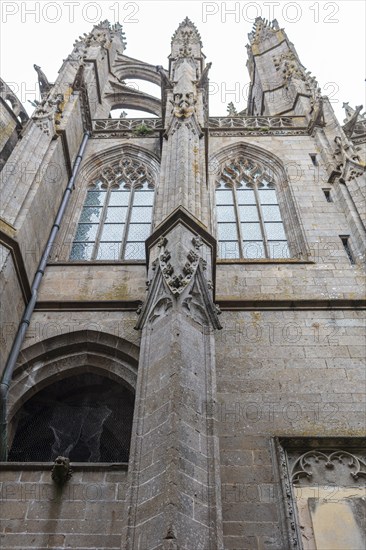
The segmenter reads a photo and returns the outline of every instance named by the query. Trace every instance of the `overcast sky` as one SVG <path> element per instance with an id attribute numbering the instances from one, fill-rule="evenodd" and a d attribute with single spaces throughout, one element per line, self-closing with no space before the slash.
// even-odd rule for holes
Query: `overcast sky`
<path id="1" fill-rule="evenodd" d="M 251 31 L 255 17 L 259 14 L 268 19 L 275 17 L 295 46 L 301 61 L 317 78 L 324 94 L 329 96 L 338 117 L 343 120 L 342 102 L 347 101 L 353 106 L 365 103 L 365 4 L 364 0 L 320 1 L 288 1 L 202 2 L 194 0 L 176 1 L 140 1 L 124 2 L 104 0 L 97 2 L 83 0 L 39 1 L 1 1 L 1 62 L 0 71 L 2 78 L 10 84 L 29 111 L 33 110 L 28 101 L 38 97 L 37 78 L 32 64 L 40 65 L 50 81 L 54 81 L 63 60 L 72 50 L 74 40 L 81 34 L 89 32 L 96 22 L 107 19 L 112 23 L 118 20 L 123 25 L 127 41 L 126 55 L 144 60 L 155 65 L 161 64 L 167 67 L 171 36 L 186 15 L 196 24 L 201 35 L 207 61 L 212 61 L 210 109 L 210 115 L 225 115 L 228 102 L 233 101 L 239 111 L 245 108 L 249 81 L 246 66 L 246 54 L 247 34 Z M 139 81 L 138 87 L 158 96 L 157 87 Z"/>

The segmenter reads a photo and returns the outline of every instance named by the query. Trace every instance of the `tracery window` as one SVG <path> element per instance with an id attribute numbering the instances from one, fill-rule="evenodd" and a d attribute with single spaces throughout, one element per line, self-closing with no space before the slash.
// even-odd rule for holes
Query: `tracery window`
<path id="1" fill-rule="evenodd" d="M 99 178 L 89 186 L 80 217 L 70 256 L 70 260 L 145 260 L 145 241 L 151 232 L 154 198 L 154 191 L 153 176 L 145 165 L 135 159 L 125 158 L 117 165 L 105 168 L 101 173 Z"/>
<path id="2" fill-rule="evenodd" d="M 269 173 L 263 167 L 251 160 L 239 157 L 224 166 L 216 187 L 216 200 L 217 228 L 219 248 L 219 257 L 225 259 L 234 259 L 289 258 L 290 254 L 277 197 L 275 182 Z"/>

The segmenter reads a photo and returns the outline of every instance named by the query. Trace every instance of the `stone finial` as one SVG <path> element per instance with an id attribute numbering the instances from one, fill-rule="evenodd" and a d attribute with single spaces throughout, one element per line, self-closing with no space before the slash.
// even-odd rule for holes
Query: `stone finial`
<path id="1" fill-rule="evenodd" d="M 195 24 L 187 17 L 180 23 L 172 38 L 172 42 L 182 40 L 184 37 L 190 39 L 188 40 L 195 43 L 199 43 L 200 47 L 202 47 L 201 37 Z"/>
<path id="2" fill-rule="evenodd" d="M 228 116 L 233 117 L 233 116 L 237 116 L 238 114 L 237 110 L 233 103 L 234 102 L 230 102 L 227 107 Z"/>
<path id="3" fill-rule="evenodd" d="M 277 20 L 275 19 L 271 22 L 261 17 L 257 17 L 253 25 L 252 32 L 247 35 L 251 44 L 261 42 L 266 39 L 271 37 L 274 35 L 275 31 L 279 30 L 279 26 Z"/>

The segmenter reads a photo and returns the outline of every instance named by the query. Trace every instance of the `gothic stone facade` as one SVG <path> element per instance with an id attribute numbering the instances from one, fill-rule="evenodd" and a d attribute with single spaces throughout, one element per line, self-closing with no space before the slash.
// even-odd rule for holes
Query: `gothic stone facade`
<path id="1" fill-rule="evenodd" d="M 2 211 L 1 215 L 2 351 L 2 385 L 1 542 L 3 548 L 50 548 L 164 550 L 364 548 L 362 520 L 365 502 L 364 407 L 364 353 L 365 161 L 366 120 L 360 109 L 346 105 L 346 119 L 342 127 L 314 78 L 303 67 L 283 28 L 258 18 L 249 37 L 248 59 L 251 87 L 247 110 L 238 113 L 231 103 L 226 117 L 211 117 L 208 108 L 209 71 L 198 30 L 187 17 L 173 35 L 168 69 L 126 56 L 122 27 L 104 22 L 76 42 L 53 85 L 37 66 L 42 98 L 30 120 L 5 83 L 2 87 Z M 127 86 L 129 78 L 145 80 L 161 86 L 161 100 Z M 123 108 L 147 111 L 156 117 L 143 119 L 109 118 L 110 111 Z"/>

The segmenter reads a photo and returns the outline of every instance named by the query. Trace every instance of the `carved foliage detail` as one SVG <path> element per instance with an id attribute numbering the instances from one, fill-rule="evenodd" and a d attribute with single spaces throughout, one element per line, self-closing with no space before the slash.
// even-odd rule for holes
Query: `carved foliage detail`
<path id="1" fill-rule="evenodd" d="M 182 269 L 182 273 L 176 274 L 176 268 L 170 262 L 171 254 L 167 248 L 166 248 L 168 241 L 164 236 L 158 241 L 158 246 L 160 249 L 159 262 L 161 271 L 164 279 L 169 289 L 175 297 L 179 296 L 191 281 L 195 274 L 199 263 L 200 257 L 195 250 L 197 250 L 201 247 L 203 243 L 199 237 L 195 237 L 192 239 L 192 243 L 195 249 L 188 252 L 187 256 L 187 260 Z"/>

